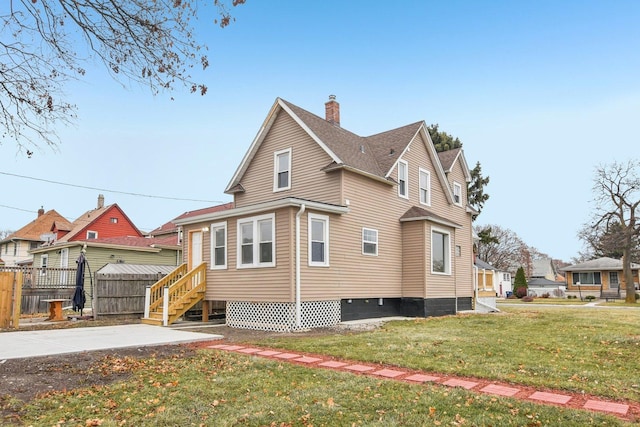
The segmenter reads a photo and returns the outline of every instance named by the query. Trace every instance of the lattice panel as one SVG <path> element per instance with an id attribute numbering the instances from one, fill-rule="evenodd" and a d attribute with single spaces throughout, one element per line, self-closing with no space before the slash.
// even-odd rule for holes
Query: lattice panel
<path id="1" fill-rule="evenodd" d="M 296 329 L 295 324 L 295 303 L 267 302 L 228 301 L 226 311 L 226 322 L 229 327 L 281 332 L 288 332 Z M 340 322 L 340 301 L 317 301 L 313 302 L 302 302 L 301 307 L 301 329 L 307 329 L 334 325 Z"/>
<path id="2" fill-rule="evenodd" d="M 332 326 L 338 324 L 341 320 L 341 305 L 339 300 L 334 301 L 321 301 L 303 302 L 301 305 L 301 325 L 302 329 L 306 329 Z"/>

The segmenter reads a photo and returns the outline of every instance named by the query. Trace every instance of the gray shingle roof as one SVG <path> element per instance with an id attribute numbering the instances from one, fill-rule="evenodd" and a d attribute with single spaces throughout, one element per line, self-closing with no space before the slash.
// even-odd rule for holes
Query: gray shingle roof
<path id="1" fill-rule="evenodd" d="M 560 269 L 562 271 L 592 271 L 615 270 L 622 270 L 623 267 L 622 260 L 615 259 L 607 257 L 603 257 L 597 259 L 591 260 L 581 263 L 565 267 Z M 631 267 L 633 269 L 640 269 L 640 265 L 632 262 Z"/>

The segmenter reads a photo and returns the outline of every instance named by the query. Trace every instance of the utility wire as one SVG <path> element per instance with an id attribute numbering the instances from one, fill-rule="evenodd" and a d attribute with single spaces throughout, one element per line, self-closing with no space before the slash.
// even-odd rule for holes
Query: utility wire
<path id="1" fill-rule="evenodd" d="M 181 201 L 199 202 L 212 203 L 224 203 L 219 201 L 193 199 L 170 197 L 127 192 L 80 185 L 76 184 L 72 184 L 39 178 L 32 177 L 4 172 L 0 171 L 0 174 L 10 176 L 37 181 L 66 186 L 101 191 L 111 193 L 121 194 L 142 197 Z M 21 210 L 17 208 L 11 208 L 15 209 Z"/>
<path id="2" fill-rule="evenodd" d="M 36 211 L 25 209 L 9 206 L 0 204 L 0 207 L 10 209 L 27 212 L 31 213 L 35 213 L 38 211 Z"/>

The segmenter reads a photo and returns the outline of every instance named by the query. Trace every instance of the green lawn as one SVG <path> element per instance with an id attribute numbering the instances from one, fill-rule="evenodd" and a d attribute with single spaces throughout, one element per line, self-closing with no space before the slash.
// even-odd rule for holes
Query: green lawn
<path id="1" fill-rule="evenodd" d="M 371 333 L 294 339 L 283 338 L 263 340 L 256 344 L 307 352 L 322 353 L 348 359 L 386 364 L 415 369 L 498 380 L 640 401 L 640 382 L 638 375 L 638 355 L 640 351 L 640 310 L 527 306 L 505 307 L 500 314 L 454 316 L 389 322 L 382 328 Z"/>
<path id="2" fill-rule="evenodd" d="M 138 362 L 133 378 L 111 386 L 52 393 L 29 404 L 22 420 L 24 425 L 45 426 L 217 426 L 513 426 L 585 426 L 590 425 L 623 426 L 630 425 L 610 416 L 528 403 L 434 385 L 418 385 L 314 368 L 303 367 L 281 362 L 203 349 L 193 358 L 164 361 L 149 361 L 142 367 Z"/>
<path id="3" fill-rule="evenodd" d="M 532 301 L 528 302 L 524 302 L 520 299 L 515 299 L 501 299 L 497 300 L 498 305 L 507 304 L 520 304 L 524 305 L 528 304 L 530 305 L 534 304 L 536 305 L 540 304 L 545 305 L 545 304 L 558 305 L 585 305 L 589 302 L 578 299 L 552 298 L 536 298 Z"/>
<path id="4" fill-rule="evenodd" d="M 121 426 L 236 426 L 420 426 L 425 425 L 490 426 L 541 426 L 630 425 L 611 416 L 529 403 L 430 384 L 419 385 L 295 365 L 284 362 L 203 349 L 193 357 L 129 362 L 134 376 L 126 381 L 108 386 L 52 393 L 32 401 L 21 420 L 24 425 L 45 426 Z M 392 322 L 377 331 L 355 334 L 269 339 L 256 342 L 261 345 L 332 355 L 345 358 L 438 372 L 474 376 L 640 401 L 637 362 L 640 346 L 640 310 L 524 307 L 510 307 L 498 315 L 466 315 Z"/>

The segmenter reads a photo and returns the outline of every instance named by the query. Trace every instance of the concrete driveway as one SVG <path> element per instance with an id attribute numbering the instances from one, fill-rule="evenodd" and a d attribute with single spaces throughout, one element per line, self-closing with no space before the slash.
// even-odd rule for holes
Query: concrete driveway
<path id="1" fill-rule="evenodd" d="M 141 324 L 124 325 L 43 330 L 4 332 L 0 333 L 0 363 L 6 359 L 22 358 L 89 351 L 131 347 L 139 347 L 215 340 L 224 338 L 220 335 L 216 335 Z"/>

